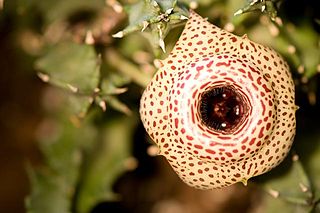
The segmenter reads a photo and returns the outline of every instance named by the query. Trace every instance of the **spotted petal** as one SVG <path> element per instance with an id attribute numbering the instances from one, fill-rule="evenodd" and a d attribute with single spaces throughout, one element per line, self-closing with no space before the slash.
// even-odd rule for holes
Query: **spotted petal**
<path id="1" fill-rule="evenodd" d="M 294 86 L 288 66 L 278 53 L 271 49 L 251 41 L 246 36 L 238 37 L 213 25 L 191 10 L 189 19 L 181 36 L 170 55 L 162 62 L 163 66 L 158 71 L 144 92 L 141 101 L 140 112 L 143 123 L 149 135 L 159 147 L 159 154 L 165 156 L 180 178 L 191 186 L 202 189 L 220 188 L 239 182 L 246 183 L 249 178 L 265 173 L 280 163 L 287 154 L 291 146 L 295 133 L 295 113 Z"/>

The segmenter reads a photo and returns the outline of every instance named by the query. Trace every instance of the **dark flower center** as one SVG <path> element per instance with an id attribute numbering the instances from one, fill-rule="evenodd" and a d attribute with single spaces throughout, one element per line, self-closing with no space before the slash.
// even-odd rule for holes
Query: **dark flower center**
<path id="1" fill-rule="evenodd" d="M 237 92 L 235 88 L 231 86 L 224 86 L 220 87 L 217 87 L 203 93 L 201 97 L 199 108 L 200 116 L 202 121 L 205 125 L 211 129 L 229 133 L 239 126 L 243 119 L 246 114 L 247 109 L 247 105 L 244 101 L 241 95 Z"/>

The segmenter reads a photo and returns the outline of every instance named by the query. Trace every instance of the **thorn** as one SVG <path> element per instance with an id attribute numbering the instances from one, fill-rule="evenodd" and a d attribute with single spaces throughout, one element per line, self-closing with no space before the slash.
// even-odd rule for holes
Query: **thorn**
<path id="1" fill-rule="evenodd" d="M 125 169 L 127 169 L 129 171 L 135 170 L 138 166 L 138 160 L 136 158 L 132 157 L 128 157 L 128 158 L 124 160 L 124 165 Z"/>
<path id="2" fill-rule="evenodd" d="M 159 25 L 158 23 L 157 27 L 159 31 L 159 36 L 162 37 L 163 33 L 161 27 L 160 23 Z"/>
<path id="3" fill-rule="evenodd" d="M 294 154 L 292 158 L 292 162 L 293 161 L 295 162 L 299 160 L 299 156 L 296 154 Z"/>
<path id="4" fill-rule="evenodd" d="M 268 26 L 271 36 L 275 37 L 279 35 L 279 30 L 275 25 L 271 24 Z"/>
<path id="5" fill-rule="evenodd" d="M 234 13 L 234 16 L 237 16 L 243 13 L 243 11 L 244 10 L 240 9 Z"/>
<path id="6" fill-rule="evenodd" d="M 308 78 L 305 76 L 304 75 L 301 79 L 301 82 L 305 84 L 308 83 Z"/>
<path id="7" fill-rule="evenodd" d="M 291 45 L 290 44 L 287 48 L 288 53 L 293 54 L 297 51 L 296 50 L 295 46 Z"/>
<path id="8" fill-rule="evenodd" d="M 305 193 L 306 192 L 309 190 L 307 186 L 306 187 L 303 183 L 299 183 L 299 188 L 300 186 L 301 191 Z"/>
<path id="9" fill-rule="evenodd" d="M 157 59 L 156 58 L 153 62 L 154 66 L 159 69 L 160 68 L 164 66 L 164 65 L 161 60 Z"/>
<path id="10" fill-rule="evenodd" d="M 164 40 L 161 38 L 159 40 L 159 45 L 161 49 L 162 49 L 164 53 L 166 53 Z"/>
<path id="11" fill-rule="evenodd" d="M 261 24 L 266 25 L 268 25 L 270 23 L 269 18 L 265 15 L 261 15 L 263 16 L 260 16 L 259 20 Z"/>
<path id="12" fill-rule="evenodd" d="M 261 8 L 261 12 L 264 12 L 266 8 L 266 6 L 264 4 Z"/>
<path id="13" fill-rule="evenodd" d="M 99 105 L 104 112 L 106 111 L 106 102 L 103 100 L 99 102 Z"/>
<path id="14" fill-rule="evenodd" d="M 155 7 L 159 7 L 158 3 L 154 0 L 153 3 L 154 8 Z"/>
<path id="15" fill-rule="evenodd" d="M 149 63 L 152 59 L 152 57 L 150 53 L 143 51 L 136 51 L 132 56 L 133 60 L 137 63 L 140 64 L 144 64 Z"/>
<path id="16" fill-rule="evenodd" d="M 128 88 L 115 88 L 113 92 L 113 94 L 121 94 L 126 92 L 127 90 L 128 92 Z"/>
<path id="17" fill-rule="evenodd" d="M 44 82 L 48 82 L 50 79 L 49 75 L 39 72 L 38 71 L 37 76 Z"/>
<path id="18" fill-rule="evenodd" d="M 197 8 L 198 8 L 198 2 L 196 1 L 191 1 L 189 4 L 190 9 L 194 9 L 193 10 Z"/>
<path id="19" fill-rule="evenodd" d="M 82 112 L 77 115 L 73 115 L 69 117 L 70 121 L 74 126 L 79 127 L 81 126 L 81 119 L 84 118 L 85 114 L 86 113 Z"/>
<path id="20" fill-rule="evenodd" d="M 124 35 L 123 31 L 121 31 L 117 32 L 117 33 L 112 35 L 113 38 L 122 38 Z"/>
<path id="21" fill-rule="evenodd" d="M 251 6 L 257 3 L 259 0 L 255 0 L 251 2 L 250 5 Z"/>
<path id="22" fill-rule="evenodd" d="M 275 21 L 279 26 L 283 26 L 283 23 L 281 18 L 280 17 L 276 17 L 275 20 Z"/>
<path id="23" fill-rule="evenodd" d="M 168 15 L 171 14 L 174 8 L 170 8 L 166 10 L 165 13 L 166 14 Z"/>
<path id="24" fill-rule="evenodd" d="M 116 13 L 122 13 L 123 12 L 123 8 L 119 3 L 115 5 L 114 4 L 113 9 L 114 9 Z"/>
<path id="25" fill-rule="evenodd" d="M 111 6 L 113 10 L 117 13 L 119 13 L 123 12 L 123 8 L 122 6 L 118 1 L 114 0 L 106 0 L 105 3 L 110 6 Z"/>
<path id="26" fill-rule="evenodd" d="M 229 32 L 233 32 L 235 28 L 235 26 L 230 22 L 228 22 L 224 27 L 225 30 Z"/>
<path id="27" fill-rule="evenodd" d="M 159 147 L 155 145 L 152 145 L 147 148 L 147 153 L 148 155 L 153 157 L 159 155 L 160 151 Z"/>
<path id="28" fill-rule="evenodd" d="M 305 70 L 305 69 L 304 65 L 299 65 L 297 69 L 297 70 L 299 74 L 303 74 Z"/>
<path id="29" fill-rule="evenodd" d="M 85 43 L 89 45 L 91 45 L 95 43 L 94 37 L 93 36 L 92 31 L 88 30 L 90 31 L 87 31 L 85 38 Z"/>
<path id="30" fill-rule="evenodd" d="M 269 189 L 268 192 L 272 197 L 277 198 L 278 198 L 280 194 L 279 191 L 273 190 L 274 189 Z"/>
<path id="31" fill-rule="evenodd" d="M 141 32 L 144 32 L 147 27 L 148 27 L 149 23 L 150 22 L 145 21 L 141 22 L 143 23 L 143 29 L 142 27 Z"/>
<path id="32" fill-rule="evenodd" d="M 159 37 L 160 37 L 159 41 L 159 45 L 161 49 L 162 49 L 165 54 L 166 51 L 165 49 L 165 45 L 164 41 L 162 37 L 163 35 L 163 31 L 161 30 L 161 26 L 159 25 L 157 25 L 157 27 L 159 31 Z"/>
<path id="33" fill-rule="evenodd" d="M 156 71 L 154 66 L 149 63 L 145 63 L 147 64 L 141 64 L 141 69 L 143 72 L 144 73 L 148 75 L 149 75 L 155 72 Z"/>
<path id="34" fill-rule="evenodd" d="M 308 98 L 310 105 L 314 106 L 316 104 L 316 100 L 317 98 L 315 92 L 311 91 L 308 93 Z"/>
<path id="35" fill-rule="evenodd" d="M 181 15 L 180 18 L 180 20 L 188 20 L 188 17 L 187 17 L 183 15 Z"/>
<path id="36" fill-rule="evenodd" d="M 67 86 L 72 92 L 76 93 L 80 90 L 78 88 L 70 84 L 67 84 Z"/>
<path id="37" fill-rule="evenodd" d="M 94 98 L 93 97 L 89 97 L 89 103 L 92 104 L 94 100 Z"/>
<path id="38" fill-rule="evenodd" d="M 123 113 L 124 113 L 129 116 L 132 115 L 132 112 L 126 105 L 124 109 L 123 107 Z"/>

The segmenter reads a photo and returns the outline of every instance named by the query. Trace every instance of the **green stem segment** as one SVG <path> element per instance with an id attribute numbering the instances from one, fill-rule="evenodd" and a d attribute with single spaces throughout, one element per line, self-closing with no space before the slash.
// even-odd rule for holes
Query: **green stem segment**
<path id="1" fill-rule="evenodd" d="M 139 70 L 139 68 L 134 64 L 130 62 L 118 53 L 116 50 L 112 49 L 108 49 L 107 51 L 106 49 L 105 55 L 106 61 L 108 61 L 109 62 L 111 66 L 115 67 L 120 72 L 125 75 L 131 77 L 132 81 L 144 88 L 146 88 L 150 81 L 151 81 L 151 77 L 150 77 Z"/>

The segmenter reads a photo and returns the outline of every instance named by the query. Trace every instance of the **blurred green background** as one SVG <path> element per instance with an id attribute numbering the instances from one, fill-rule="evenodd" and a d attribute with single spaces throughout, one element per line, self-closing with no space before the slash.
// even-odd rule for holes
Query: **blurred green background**
<path id="1" fill-rule="evenodd" d="M 74 212 L 102 212 L 207 213 L 246 212 L 250 213 L 279 212 L 320 212 L 320 106 L 319 101 L 320 43 L 319 36 L 320 28 L 319 5 L 316 0 L 251 1 L 186 0 L 177 2 L 169 0 L 162 1 L 160 10 L 151 10 L 149 1 L 57 0 L 3 0 L 0 12 L 0 182 L 0 212 L 51 212 L 55 213 Z M 297 134 L 291 154 L 279 167 L 264 175 L 252 179 L 246 187 L 238 183 L 222 190 L 202 191 L 193 189 L 181 182 L 163 157 L 154 157 L 155 150 L 139 119 L 139 99 L 144 88 L 156 70 L 154 60 L 166 57 L 158 44 L 162 38 L 169 53 L 183 27 L 184 21 L 158 22 L 149 25 L 144 33 L 134 32 L 143 29 L 142 21 L 151 21 L 173 5 L 178 14 L 187 14 L 188 8 L 198 6 L 196 11 L 220 27 L 233 31 L 238 35 L 248 34 L 250 39 L 274 48 L 282 54 L 290 65 L 296 85 L 296 104 L 300 107 L 297 113 Z M 111 36 L 123 29 L 129 34 L 120 39 Z M 234 13 L 241 8 L 252 12 L 234 17 Z M 161 25 L 163 32 L 161 37 L 157 24 Z M 267 9 L 261 13 L 262 5 L 267 5 Z M 274 17 L 280 17 L 282 22 Z"/>

